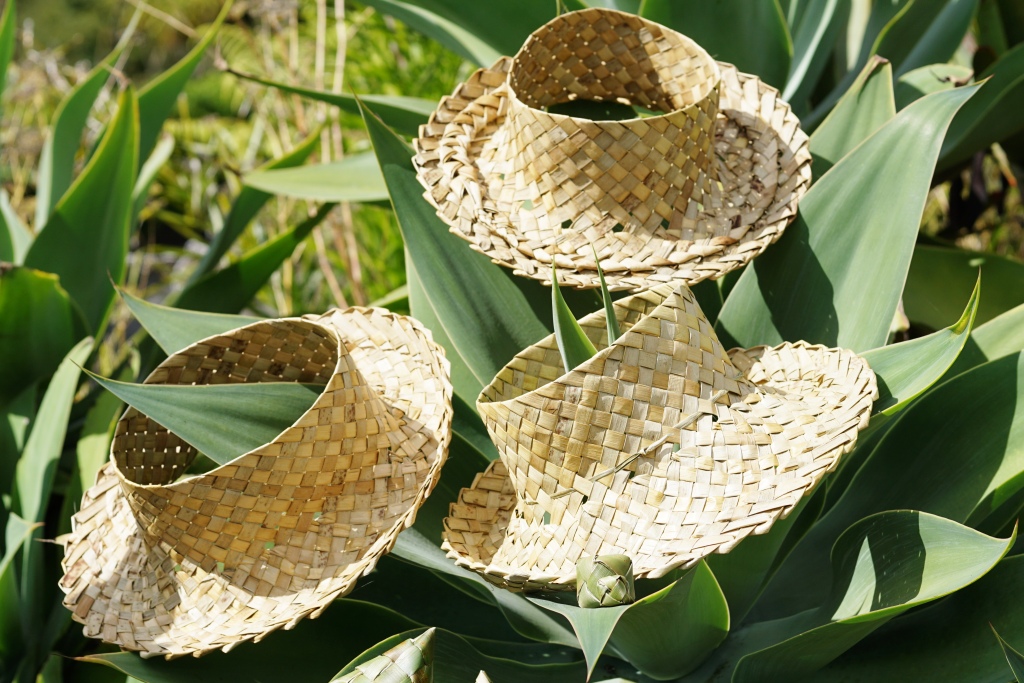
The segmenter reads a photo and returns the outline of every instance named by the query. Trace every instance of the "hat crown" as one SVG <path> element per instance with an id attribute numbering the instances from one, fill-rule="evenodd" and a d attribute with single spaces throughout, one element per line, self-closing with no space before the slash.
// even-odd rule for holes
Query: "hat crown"
<path id="1" fill-rule="evenodd" d="M 507 163 L 512 176 L 504 184 L 514 187 L 514 201 L 527 202 L 535 209 L 538 231 L 561 232 L 563 223 L 578 217 L 581 211 L 605 232 L 614 228 L 607 215 L 629 230 L 675 230 L 690 203 L 704 204 L 715 178 L 711 155 L 718 109 L 720 72 L 716 63 L 697 43 L 676 32 L 636 16 L 615 11 L 590 9 L 561 15 L 531 35 L 511 62 L 508 75 Z M 617 101 L 657 111 L 660 115 L 617 121 L 595 121 L 548 112 L 546 107 L 575 100 Z"/>

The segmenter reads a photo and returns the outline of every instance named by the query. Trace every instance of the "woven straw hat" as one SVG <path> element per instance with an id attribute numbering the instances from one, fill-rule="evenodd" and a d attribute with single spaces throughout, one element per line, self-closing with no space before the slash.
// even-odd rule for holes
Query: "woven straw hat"
<path id="1" fill-rule="evenodd" d="M 747 263 L 781 235 L 811 182 L 809 142 L 797 119 L 775 89 L 725 63 L 717 62 L 688 37 L 631 14 L 594 8 L 561 15 L 532 34 L 514 58 L 503 57 L 490 68 L 480 70 L 446 97 L 420 131 L 414 160 L 426 197 L 453 231 L 496 262 L 526 276 L 547 281 L 554 261 L 561 284 L 598 288 L 593 244 L 611 289 L 638 289 L 669 281 L 696 282 L 721 275 Z M 644 107 L 659 115 L 620 121 L 594 121 L 548 112 L 546 107 L 575 99 L 614 100 Z"/>
<path id="2" fill-rule="evenodd" d="M 129 408 L 117 424 L 110 461 L 101 469 L 96 485 L 85 494 L 65 548 L 63 587 L 66 605 L 89 635 L 150 656 L 198 655 L 293 626 L 304 617 L 316 617 L 334 599 L 349 592 L 391 547 L 436 484 L 448 445 L 452 412 L 448 362 L 429 334 L 416 320 L 380 309 L 353 308 L 316 317 L 279 319 L 252 324 L 199 342 L 171 356 L 151 374 L 146 383 L 183 384 L 290 381 L 325 384 L 323 392 L 300 419 L 271 442 L 204 474 L 180 479 L 197 451 L 138 411 Z"/>
<path id="3" fill-rule="evenodd" d="M 517 355 L 482 392 L 476 405 L 501 456 L 461 492 L 445 521 L 445 549 L 457 563 L 513 590 L 568 589 L 575 583 L 577 561 L 586 556 L 629 555 L 635 576 L 656 578 L 677 567 L 688 567 L 712 552 L 727 552 L 747 535 L 765 533 L 777 519 L 785 517 L 854 444 L 859 430 L 866 426 L 877 391 L 875 377 L 865 361 L 850 351 L 798 343 L 725 351 L 687 286 L 668 282 L 614 304 L 622 335 L 608 347 L 603 309 L 579 321 L 599 353 L 566 374 L 553 334 Z"/>

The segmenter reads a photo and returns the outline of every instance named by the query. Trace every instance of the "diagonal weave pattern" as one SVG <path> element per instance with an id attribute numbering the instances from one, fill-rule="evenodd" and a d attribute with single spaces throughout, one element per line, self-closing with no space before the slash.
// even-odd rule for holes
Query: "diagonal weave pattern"
<path id="1" fill-rule="evenodd" d="M 490 68 L 480 70 L 443 100 L 419 133 L 414 161 L 427 198 L 452 230 L 495 261 L 522 275 L 547 281 L 554 262 L 560 282 L 582 287 L 599 287 L 591 244 L 596 248 L 610 288 L 636 290 L 669 281 L 695 282 L 719 276 L 749 261 L 774 241 L 795 215 L 797 203 L 810 184 L 810 152 L 799 122 L 774 89 L 724 63 L 716 63 L 685 36 L 635 16 L 608 10 L 593 9 L 565 14 L 533 34 L 514 59 L 503 58 Z M 667 113 L 625 121 L 592 121 L 546 112 L 544 106 L 574 98 L 623 100 Z"/>
<path id="2" fill-rule="evenodd" d="M 257 323 L 200 342 L 170 357 L 147 379 L 147 383 L 208 384 L 230 382 L 289 381 L 323 383 L 325 388 L 308 412 L 273 441 L 203 475 L 178 479 L 196 455 L 195 450 L 149 418 L 130 408 L 117 424 L 111 459 L 85 496 L 65 550 L 64 603 L 85 626 L 85 634 L 143 652 L 143 656 L 197 654 L 234 645 L 319 614 L 333 599 L 348 592 L 391 546 L 438 480 L 447 447 L 451 417 L 451 390 L 444 353 L 416 321 L 383 310 L 357 308 L 304 319 L 286 319 Z"/>
<path id="3" fill-rule="evenodd" d="M 623 334 L 609 347 L 602 310 L 580 321 L 599 354 L 565 374 L 553 335 L 517 355 L 482 392 L 477 406 L 501 455 L 455 502 L 445 523 L 445 547 L 458 564 L 476 570 L 497 583 L 516 589 L 570 588 L 575 580 L 575 564 L 582 556 L 624 554 L 632 557 L 636 577 L 656 577 L 714 552 L 726 552 L 748 534 L 766 532 L 777 518 L 786 516 L 855 443 L 858 430 L 866 426 L 876 391 L 875 377 L 863 359 L 848 351 L 800 343 L 725 352 L 688 288 L 667 283 L 614 304 Z"/>

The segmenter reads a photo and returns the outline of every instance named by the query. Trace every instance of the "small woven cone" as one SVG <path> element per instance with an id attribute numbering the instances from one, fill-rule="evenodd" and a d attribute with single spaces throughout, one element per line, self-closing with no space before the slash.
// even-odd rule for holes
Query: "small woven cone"
<path id="1" fill-rule="evenodd" d="M 438 480 L 450 436 L 451 390 L 444 353 L 415 320 L 379 309 L 355 308 L 318 317 L 282 319 L 257 323 L 203 340 L 171 356 L 151 374 L 146 383 L 197 384 L 284 381 L 324 384 L 324 390 L 297 422 L 269 443 L 204 474 L 177 480 L 197 454 L 194 448 L 131 407 L 117 423 L 110 462 L 101 469 L 96 485 L 86 492 L 65 548 L 64 602 L 86 634 L 149 655 L 179 656 L 223 649 L 317 615 L 334 599 L 349 592 L 392 546 Z"/>
<path id="2" fill-rule="evenodd" d="M 434 680 L 433 673 L 433 653 L 435 628 L 430 628 L 418 637 L 406 640 L 378 656 L 356 667 L 350 674 L 332 680 L 338 683 L 430 683 Z"/>
<path id="3" fill-rule="evenodd" d="M 427 198 L 454 232 L 498 263 L 522 275 L 548 281 L 553 262 L 564 285 L 599 287 L 595 247 L 610 288 L 636 290 L 672 280 L 692 283 L 719 276 L 747 263 L 781 235 L 811 182 L 809 140 L 777 90 L 727 64 L 716 62 L 697 44 L 677 32 L 631 14 L 596 8 L 563 14 L 532 34 L 518 53 L 476 73 L 441 102 L 418 136 L 414 161 Z M 548 106 L 576 99 L 619 101 L 655 110 L 656 115 L 621 121 L 594 121 L 548 112 Z"/>
<path id="4" fill-rule="evenodd" d="M 501 456 L 462 491 L 445 522 L 445 548 L 458 564 L 479 572 L 492 581 L 515 590 L 570 589 L 576 580 L 575 565 L 582 557 L 623 554 L 632 558 L 634 576 L 656 578 L 714 552 L 729 552 L 745 535 L 765 533 L 778 518 L 786 516 L 855 443 L 858 431 L 867 425 L 876 388 L 875 377 L 864 360 L 852 352 L 801 343 L 725 351 L 686 285 L 665 284 L 614 303 L 622 335 L 609 346 L 603 309 L 579 322 L 599 353 L 566 374 L 553 334 L 517 355 L 482 392 L 476 405 Z"/>
<path id="5" fill-rule="evenodd" d="M 579 560 L 576 565 L 577 583 L 577 601 L 580 607 L 593 608 L 626 605 L 634 602 L 636 598 L 632 562 L 628 556 L 619 554 L 596 557 L 585 557 Z"/>

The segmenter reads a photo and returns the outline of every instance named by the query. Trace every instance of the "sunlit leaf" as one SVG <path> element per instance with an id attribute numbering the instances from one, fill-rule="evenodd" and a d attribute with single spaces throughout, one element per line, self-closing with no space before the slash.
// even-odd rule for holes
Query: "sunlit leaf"
<path id="1" fill-rule="evenodd" d="M 961 353 L 946 376 L 951 377 L 982 363 L 1024 350 L 1024 303 L 973 329 Z"/>
<path id="2" fill-rule="evenodd" d="M 261 320 L 251 316 L 216 314 L 175 308 L 151 303 L 120 290 L 120 295 L 132 313 L 157 343 L 168 355 L 185 348 L 195 342 Z"/>
<path id="3" fill-rule="evenodd" d="M 552 305 L 554 324 L 554 333 L 566 372 L 582 364 L 594 356 L 597 352 L 591 341 L 584 332 L 562 297 L 557 280 L 557 274 L 553 266 L 552 271 Z"/>
<path id="4" fill-rule="evenodd" d="M 799 111 L 811 93 L 828 63 L 828 56 L 832 51 L 841 31 L 845 26 L 850 13 L 851 0 L 820 0 L 816 2 L 807 3 L 793 32 L 793 56 L 782 94 L 783 99 L 792 103 Z"/>
<path id="5" fill-rule="evenodd" d="M 246 185 L 269 193 L 313 201 L 350 202 L 368 202 L 388 199 L 389 195 L 374 154 L 369 152 L 347 156 L 342 160 L 329 163 L 288 168 L 254 171 L 243 177 Z"/>
<path id="6" fill-rule="evenodd" d="M 491 66 L 502 54 L 480 38 L 474 31 L 464 28 L 446 17 L 456 18 L 464 12 L 465 4 L 459 14 L 447 13 L 437 14 L 428 10 L 414 2 L 404 2 L 400 0 L 366 0 L 366 4 L 385 14 L 390 15 L 479 66 Z"/>
<path id="7" fill-rule="evenodd" d="M 34 237 L 25 225 L 10 203 L 10 198 L 6 190 L 0 188 L 0 262 L 5 262 L 21 265 Z"/>
<path id="8" fill-rule="evenodd" d="M 132 210 L 131 214 L 137 222 L 140 213 L 145 206 L 150 188 L 157 174 L 170 158 L 174 150 L 174 140 L 173 136 L 167 136 L 157 143 L 149 157 L 141 167 L 132 194 Z"/>
<path id="9" fill-rule="evenodd" d="M 241 455 L 270 442 L 286 429 L 297 422 L 323 391 L 324 386 L 287 382 L 270 382 L 204 385 L 135 384 L 103 378 L 90 373 L 91 378 L 122 400 L 181 438 L 218 464 L 225 464 Z"/>
<path id="10" fill-rule="evenodd" d="M 932 93 L 950 89 L 967 83 L 974 72 L 971 69 L 960 65 L 943 63 L 919 67 L 900 76 L 894 87 L 895 100 L 897 109 L 901 110 L 911 103 L 924 96 Z"/>
<path id="11" fill-rule="evenodd" d="M 716 326 L 729 341 L 744 346 L 802 340 L 861 351 L 885 344 L 904 284 L 943 133 L 958 108 L 977 90 L 974 86 L 929 95 L 905 109 L 844 158 L 809 189 L 801 203 L 798 216 L 775 245 L 746 268 L 725 303 Z"/>

